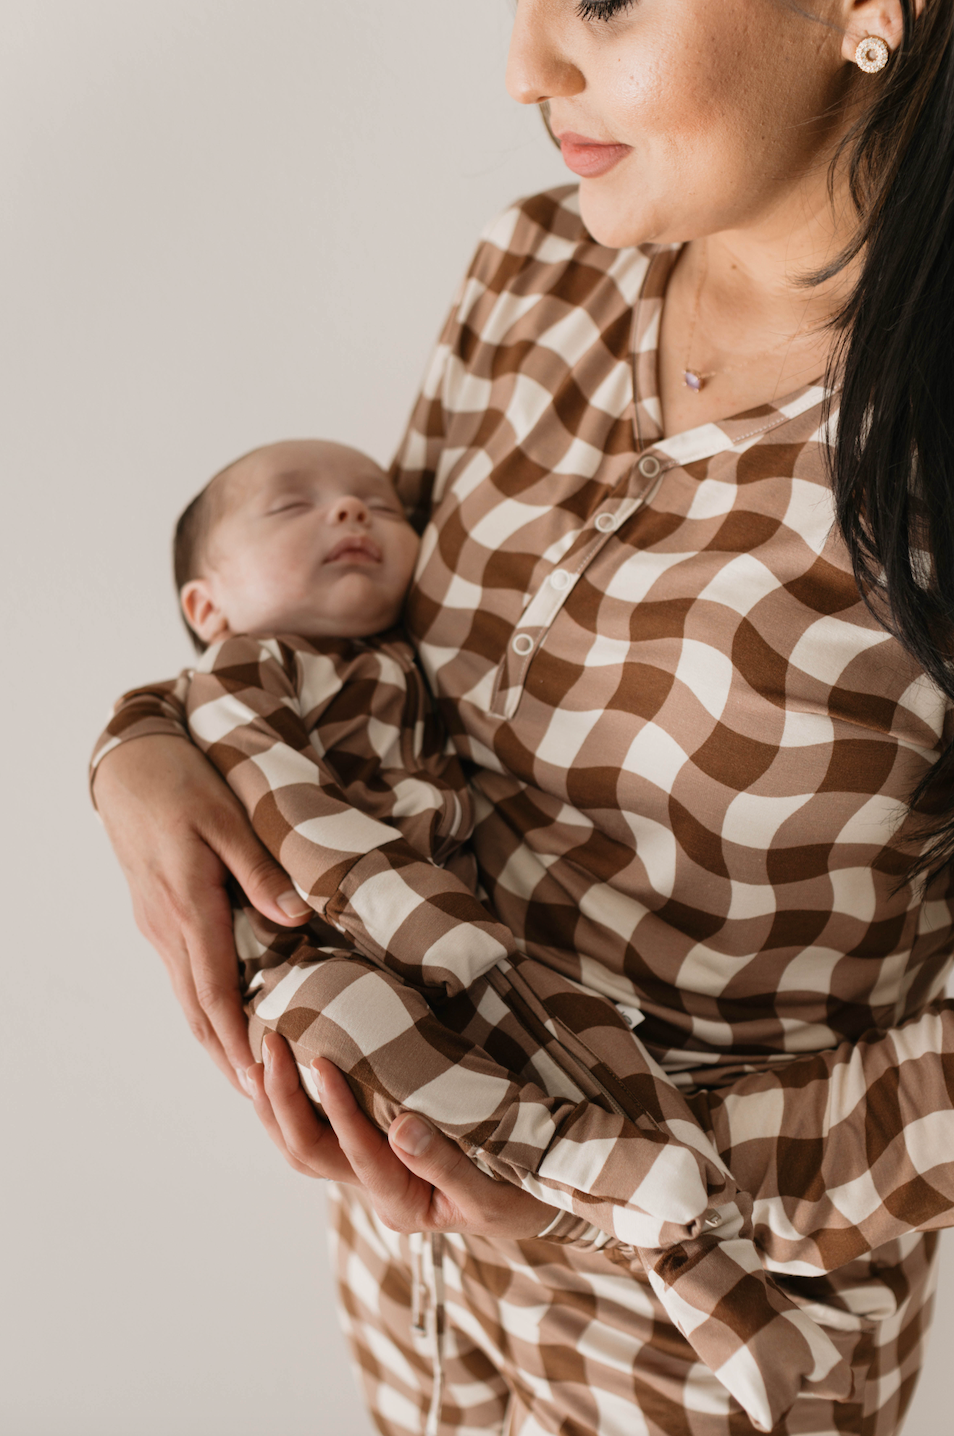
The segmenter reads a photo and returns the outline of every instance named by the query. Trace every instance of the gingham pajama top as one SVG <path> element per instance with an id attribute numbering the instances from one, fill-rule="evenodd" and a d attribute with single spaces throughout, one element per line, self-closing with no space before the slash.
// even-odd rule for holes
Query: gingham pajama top
<path id="1" fill-rule="evenodd" d="M 860 1394 L 819 1425 L 802 1400 L 780 1430 L 892 1432 L 908 1397 L 928 1282 L 923 1230 L 949 1224 L 954 1206 L 954 1112 L 949 1091 L 954 1015 L 941 995 L 950 959 L 954 895 L 946 878 L 922 894 L 904 879 L 918 845 L 898 843 L 906 797 L 950 735 L 952 716 L 939 694 L 861 603 L 837 532 L 826 477 L 822 390 L 810 387 L 764 409 L 664 439 L 655 377 L 659 316 L 675 250 L 606 250 L 585 233 L 573 190 L 555 191 L 513 208 L 487 230 L 443 335 L 395 470 L 400 491 L 426 527 L 406 620 L 477 798 L 476 856 L 492 905 L 524 954 L 646 1015 L 639 1035 L 709 1124 L 740 1187 L 776 1185 L 755 1217 L 789 1288 L 814 1307 L 861 1373 Z M 692 1433 L 730 1430 L 665 1337 L 667 1376 L 636 1381 L 633 1398 L 651 1430 L 693 1410 Z M 598 1429 L 585 1395 L 621 1391 L 613 1360 L 596 1358 L 570 1397 L 553 1376 L 526 1384 L 507 1367 L 526 1431 L 551 1429 L 552 1413 L 573 1404 L 579 1430 Z M 470 1260 L 508 1269 L 505 1246 L 459 1239 L 462 1293 Z M 662 1349 L 634 1305 L 632 1321 L 650 1368 Z M 145 725 L 151 731 L 182 731 L 156 704 Z M 482 1329 L 516 1319 L 502 1295 Z M 803 1261 L 805 1233 L 815 1235 L 815 1261 Z M 786 1269 L 784 1245 L 800 1253 Z"/>

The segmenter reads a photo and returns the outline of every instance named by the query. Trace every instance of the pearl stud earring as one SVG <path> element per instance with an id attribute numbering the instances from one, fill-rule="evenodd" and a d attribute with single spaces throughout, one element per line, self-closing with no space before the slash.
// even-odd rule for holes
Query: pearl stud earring
<path id="1" fill-rule="evenodd" d="M 880 72 L 887 64 L 890 54 L 889 48 L 884 39 L 878 36 L 868 36 L 860 41 L 855 52 L 855 61 L 861 70 L 868 74 Z"/>

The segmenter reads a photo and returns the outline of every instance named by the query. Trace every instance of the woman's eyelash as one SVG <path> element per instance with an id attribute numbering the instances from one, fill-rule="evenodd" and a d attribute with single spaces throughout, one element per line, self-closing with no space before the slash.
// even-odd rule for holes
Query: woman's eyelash
<path id="1" fill-rule="evenodd" d="M 632 6 L 635 0 L 582 0 L 577 6 L 577 13 L 580 18 L 586 20 L 607 20 Z"/>

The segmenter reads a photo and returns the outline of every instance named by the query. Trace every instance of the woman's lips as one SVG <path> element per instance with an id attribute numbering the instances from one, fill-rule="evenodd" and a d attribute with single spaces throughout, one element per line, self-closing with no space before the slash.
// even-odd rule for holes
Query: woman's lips
<path id="1" fill-rule="evenodd" d="M 631 152 L 632 147 L 624 144 L 602 142 L 571 132 L 562 132 L 558 137 L 564 161 L 573 172 L 584 178 L 598 177 L 608 172 Z"/>

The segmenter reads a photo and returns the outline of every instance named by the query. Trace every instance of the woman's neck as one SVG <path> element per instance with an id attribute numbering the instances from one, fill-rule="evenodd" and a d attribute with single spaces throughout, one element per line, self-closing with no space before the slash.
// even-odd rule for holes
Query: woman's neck
<path id="1" fill-rule="evenodd" d="M 845 186 L 840 186 L 834 206 L 827 192 L 827 174 L 791 192 L 786 201 L 748 226 L 689 242 L 680 255 L 667 289 L 660 340 L 659 378 L 666 434 L 672 434 L 776 401 L 824 374 L 837 336 L 830 326 L 849 296 L 856 277 L 857 261 L 819 285 L 805 281 L 830 266 L 849 244 L 856 220 Z"/>

